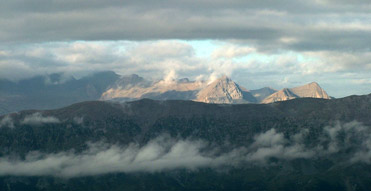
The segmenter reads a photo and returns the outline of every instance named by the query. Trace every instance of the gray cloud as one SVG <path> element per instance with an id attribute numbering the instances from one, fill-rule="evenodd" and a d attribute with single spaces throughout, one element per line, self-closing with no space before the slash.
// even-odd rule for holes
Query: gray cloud
<path id="1" fill-rule="evenodd" d="M 58 118 L 51 116 L 43 116 L 41 113 L 37 112 L 30 115 L 25 116 L 23 120 L 22 119 L 21 124 L 36 125 L 41 125 L 47 123 L 60 123 L 60 120 Z"/>
<path id="2" fill-rule="evenodd" d="M 185 71 L 189 72 L 193 70 L 196 71 L 206 67 L 194 54 L 194 50 L 192 46 L 184 42 L 176 41 L 155 41 L 137 42 L 120 41 L 112 42 L 78 42 L 62 43 L 62 42 L 43 44 L 37 44 L 26 46 L 13 46 L 0 52 L 0 76 L 10 79 L 18 79 L 37 74 L 44 74 L 56 72 L 64 72 L 75 75 L 80 76 L 89 72 L 108 70 L 113 70 L 122 74 L 126 74 L 139 73 L 146 76 L 153 76 L 158 77 L 164 75 L 164 71 L 175 70 L 179 72 Z"/>
<path id="3" fill-rule="evenodd" d="M 253 44 L 263 50 L 273 49 L 308 50 L 318 50 L 369 51 L 370 37 L 370 12 L 371 8 L 366 1 L 358 1 L 354 4 L 323 0 L 315 1 L 298 1 L 288 0 L 276 2 L 271 0 L 261 1 L 243 1 L 235 0 L 226 2 L 222 1 L 148 1 L 142 2 L 134 1 L 115 1 L 105 2 L 93 1 L 88 3 L 83 1 L 73 1 L 53 2 L 42 0 L 31 3 L 27 1 L 19 0 L 15 1 L 5 0 L 0 3 L 0 10 L 1 14 L 0 25 L 5 27 L 0 30 L 0 40 L 4 42 L 36 42 L 82 40 L 132 40 L 165 39 L 228 39 L 247 40 L 248 44 Z"/>
<path id="4" fill-rule="evenodd" d="M 342 152 L 344 162 L 352 163 L 361 162 L 371 163 L 371 129 L 357 122 L 353 122 L 343 124 L 339 123 L 332 126 L 323 127 L 323 131 L 314 146 L 305 144 L 305 140 L 309 137 L 309 129 L 303 130 L 288 137 L 274 129 L 271 129 L 255 136 L 254 141 L 249 147 L 237 147 L 228 151 L 216 147 L 211 144 L 201 140 L 195 140 L 185 139 L 177 140 L 166 135 L 160 136 L 141 146 L 135 143 L 132 143 L 126 146 L 114 145 L 110 145 L 103 143 L 89 143 L 89 149 L 80 153 L 76 153 L 69 151 L 51 154 L 40 153 L 36 151 L 28 153 L 24 161 L 7 155 L 0 158 L 0 175 L 35 176 L 51 175 L 52 176 L 67 177 L 85 176 L 119 172 L 156 172 L 177 169 L 184 169 L 195 170 L 206 167 L 211 168 L 238 166 L 246 164 L 263 165 L 274 165 L 269 162 L 272 157 L 284 161 L 288 161 L 296 159 L 311 159 L 326 158 L 331 159 L 331 156 Z M 344 155 L 345 150 L 353 152 Z"/>
<path id="5" fill-rule="evenodd" d="M 138 73 L 145 76 L 158 77 L 173 70 L 183 77 L 194 77 L 211 74 L 219 76 L 220 71 L 235 76 L 246 85 L 253 86 L 248 88 L 260 88 L 264 86 L 273 86 L 278 89 L 298 85 L 316 80 L 333 96 L 339 97 L 351 94 L 369 94 L 371 61 L 369 44 L 371 43 L 371 8 L 368 2 L 361 0 L 349 2 L 345 1 L 320 0 L 312 1 L 307 0 L 261 1 L 212 1 L 208 0 L 196 1 L 115 1 L 103 2 L 94 0 L 87 2 L 81 0 L 52 2 L 45 0 L 39 0 L 31 2 L 23 0 L 5 0 L 0 2 L 0 26 L 7 26 L 0 29 L 0 77 L 17 79 L 35 74 L 67 71 L 79 75 L 99 70 L 112 70 L 124 74 Z M 156 41 L 169 39 L 198 40 L 216 40 L 220 42 L 230 42 L 231 46 L 223 46 L 207 59 L 199 59 L 190 46 L 184 43 Z M 277 61 L 271 59 L 236 63 L 234 59 L 248 55 L 252 53 L 276 56 Z M 118 44 L 131 44 L 137 44 L 123 52 Z M 300 55 L 287 59 L 286 53 Z"/>

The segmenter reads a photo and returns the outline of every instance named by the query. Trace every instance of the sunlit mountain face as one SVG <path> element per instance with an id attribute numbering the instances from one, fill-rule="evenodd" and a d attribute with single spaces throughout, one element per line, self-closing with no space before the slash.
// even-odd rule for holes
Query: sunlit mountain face
<path id="1" fill-rule="evenodd" d="M 325 90 L 320 87 L 318 83 L 314 82 L 301 86 L 288 89 L 277 90 L 267 87 L 254 90 L 248 90 L 235 82 L 232 79 L 225 75 L 212 81 L 198 80 L 191 80 L 187 78 L 178 79 L 158 80 L 151 81 L 135 74 L 125 76 L 121 76 L 110 70 L 105 72 L 98 72 L 80 79 L 70 78 L 65 81 L 61 81 L 63 74 L 55 74 L 44 76 L 39 76 L 23 80 L 19 82 L 4 81 L 0 82 L 4 86 L 2 94 L 4 95 L 0 103 L 2 106 L 1 114 L 5 114 L 19 111 L 27 109 L 53 109 L 84 101 L 99 100 L 123 102 L 132 101 L 146 98 L 157 100 L 190 100 L 200 102 L 222 104 L 241 104 L 246 103 L 265 104 L 299 98 L 311 98 L 330 99 Z"/>
<path id="2" fill-rule="evenodd" d="M 1 0 L 0 8 L 0 190 L 327 190 L 370 190 L 371 168 L 371 74 L 371 8 L 368 1 L 321 0 L 247 1 L 232 0 L 130 1 L 49 1 Z"/>

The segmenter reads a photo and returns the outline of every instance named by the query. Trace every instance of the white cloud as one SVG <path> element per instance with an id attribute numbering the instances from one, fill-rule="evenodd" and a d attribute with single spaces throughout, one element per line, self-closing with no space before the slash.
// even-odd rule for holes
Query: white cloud
<path id="1" fill-rule="evenodd" d="M 199 168 L 213 168 L 243 165 L 247 163 L 262 165 L 270 164 L 269 159 L 274 158 L 284 161 L 288 161 L 296 159 L 313 159 L 324 158 L 331 159 L 332 154 L 342 153 L 344 161 L 352 163 L 359 162 L 371 163 L 371 139 L 370 128 L 356 122 L 342 124 L 338 123 L 333 126 L 328 126 L 323 128 L 319 138 L 314 145 L 306 145 L 305 142 L 309 135 L 310 130 L 305 129 L 288 137 L 275 129 L 271 129 L 255 136 L 254 141 L 249 147 L 236 147 L 230 150 L 225 150 L 207 142 L 201 140 L 179 139 L 175 139 L 165 135 L 156 138 L 143 145 L 134 143 L 124 146 L 101 143 L 89 144 L 89 148 L 81 153 L 77 153 L 71 151 L 49 154 L 37 152 L 31 152 L 27 154 L 25 159 L 23 160 L 8 156 L 0 157 L 0 175 L 31 176 L 48 176 L 71 177 L 97 175 L 102 174 L 120 172 L 130 173 L 131 172 L 156 172 L 177 169 L 184 169 L 195 170 Z"/>
<path id="2" fill-rule="evenodd" d="M 282 133 L 277 133 L 275 129 L 271 129 L 271 130 L 264 132 L 266 133 L 259 134 L 259 135 L 255 137 L 255 140 L 254 145 L 258 147 L 262 146 L 267 147 L 285 143 L 285 141 L 284 137 Z"/>
<path id="3" fill-rule="evenodd" d="M 9 115 L 7 115 L 3 117 L 0 121 L 0 128 L 3 127 L 7 127 L 12 128 L 16 127 L 14 126 L 14 122 L 11 116 Z"/>
<path id="4" fill-rule="evenodd" d="M 21 124 L 36 125 L 41 125 L 47 123 L 60 123 L 60 120 L 58 118 L 51 116 L 43 116 L 41 113 L 37 112 L 30 115 L 25 116 L 23 120 L 22 119 Z"/>
<path id="5" fill-rule="evenodd" d="M 313 158 L 331 158 L 331 155 L 348 150 L 352 150 L 352 152 L 346 157 L 345 162 L 362 162 L 371 163 L 371 129 L 355 121 L 353 122 L 343 124 L 339 122 L 332 126 L 326 126 L 318 136 L 318 140 L 310 140 L 313 141 L 317 141 L 314 146 L 309 146 L 305 145 L 305 139 L 308 135 L 309 131 L 308 129 L 304 129 L 297 133 L 285 139 L 284 133 L 278 133 L 275 129 L 271 129 L 259 135 L 255 136 L 255 140 L 249 149 L 246 157 L 248 161 L 263 163 L 267 162 L 267 159 L 274 157 L 279 159 L 290 160 L 300 158 L 304 158 L 308 159 Z"/>
<path id="6" fill-rule="evenodd" d="M 274 129 L 269 130 L 256 136 L 255 135 L 255 140 L 251 147 L 251 151 L 248 153 L 247 157 L 249 161 L 260 162 L 264 162 L 268 159 L 272 157 L 289 160 L 299 158 L 312 158 L 316 151 L 306 148 L 301 137 L 304 132 L 301 132 L 292 136 L 292 140 L 288 139 L 284 137 L 283 133 L 279 133 Z"/>
<path id="7" fill-rule="evenodd" d="M 255 48 L 247 47 L 232 45 L 225 45 L 219 48 L 218 48 L 212 52 L 212 58 L 216 59 L 221 58 L 225 58 L 230 59 L 237 58 L 249 55 L 251 53 L 255 52 L 256 50 Z"/>
<path id="8" fill-rule="evenodd" d="M 114 145 L 110 146 L 103 144 L 92 144 L 88 150 L 80 154 L 75 154 L 71 152 L 65 152 L 54 154 L 45 154 L 34 152 L 28 154 L 25 161 L 17 160 L 13 160 L 7 157 L 0 158 L 0 175 L 14 175 L 27 176 L 48 175 L 66 177 L 71 177 L 93 175 L 117 172 L 153 172 L 181 168 L 194 169 L 207 166 L 210 167 L 218 165 L 226 160 L 221 157 L 213 157 L 202 154 L 200 150 L 207 146 L 202 142 L 193 142 L 185 140 L 175 141 L 166 137 L 158 137 L 142 147 L 136 144 L 131 144 L 126 147 L 121 147 Z"/>

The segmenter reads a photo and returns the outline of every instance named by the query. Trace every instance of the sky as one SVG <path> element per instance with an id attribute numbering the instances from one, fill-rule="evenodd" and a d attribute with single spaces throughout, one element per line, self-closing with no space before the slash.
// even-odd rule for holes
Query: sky
<path id="1" fill-rule="evenodd" d="M 0 78 L 16 80 L 33 76 L 62 72 L 78 77 L 86 75 L 92 72 L 111 70 L 123 75 L 135 73 L 150 79 L 161 79 L 171 75 L 175 78 L 207 79 L 225 74 L 247 89 L 254 89 L 268 86 L 278 89 L 297 86 L 316 81 L 332 96 L 339 97 L 355 94 L 371 94 L 371 4 L 366 0 L 283 0 L 279 1 L 273 0 L 245 1 L 233 0 L 224 1 L 218 0 L 181 0 L 177 1 L 161 0 L 126 1 L 44 0 L 1 0 L 0 8 Z"/>

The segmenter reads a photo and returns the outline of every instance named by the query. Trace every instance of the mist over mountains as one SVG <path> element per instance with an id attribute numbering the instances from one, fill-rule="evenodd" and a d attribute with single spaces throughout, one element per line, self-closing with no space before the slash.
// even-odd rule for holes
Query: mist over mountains
<path id="1" fill-rule="evenodd" d="M 236 0 L 127 1 L 45 0 L 0 0 L 0 191 L 371 191 L 371 3 L 366 0 L 347 1 L 323 0 L 248 1 Z"/>
<path id="2" fill-rule="evenodd" d="M 1 81 L 2 111 L 9 114 L 0 116 L 0 190 L 203 190 L 366 190 L 370 187 L 371 165 L 371 95 L 353 96 L 333 100 L 316 82 L 293 88 L 286 88 L 278 91 L 268 87 L 255 90 L 248 90 L 235 82 L 227 76 L 223 76 L 213 81 L 192 81 L 188 79 L 149 81 L 137 75 L 120 76 L 112 72 L 101 72 L 80 79 L 76 79 L 59 74 L 29 79 L 17 82 Z M 10 111 L 26 109 L 30 109 L 11 113 Z M 49 110 L 54 107 L 62 108 Z"/>
<path id="3" fill-rule="evenodd" d="M 147 80 L 135 74 L 126 76 L 120 76 L 113 72 L 108 71 L 95 73 L 80 79 L 76 79 L 61 73 L 43 76 L 38 76 L 16 82 L 9 81 L 4 79 L 0 81 L 0 114 L 3 114 L 28 109 L 51 109 L 65 106 L 82 101 L 97 100 L 111 100 L 123 102 L 136 100 L 146 98 L 157 100 L 190 100 L 208 103 L 224 103 L 228 104 L 249 103 L 267 103 L 305 97 L 330 99 L 326 92 L 315 82 L 302 86 L 289 89 L 277 90 L 267 87 L 255 90 L 248 90 L 235 82 L 227 76 L 223 76 L 213 81 L 192 81 L 186 78 L 180 79 L 167 79 L 155 81 Z"/>
<path id="4" fill-rule="evenodd" d="M 249 189 L 256 190 L 348 190 L 349 185 L 355 190 L 367 190 L 370 186 L 371 142 L 371 94 L 362 96 L 354 96 L 338 99 L 324 99 L 304 98 L 266 104 L 210 104 L 185 100 L 176 100 L 158 101 L 146 99 L 125 103 L 98 101 L 83 102 L 55 110 L 31 110 L 0 116 L 0 189 L 16 190 L 29 189 L 38 190 L 53 190 L 57 188 L 80 190 L 97 189 L 161 190 L 165 189 L 188 190 L 198 188 L 209 190 Z"/>

